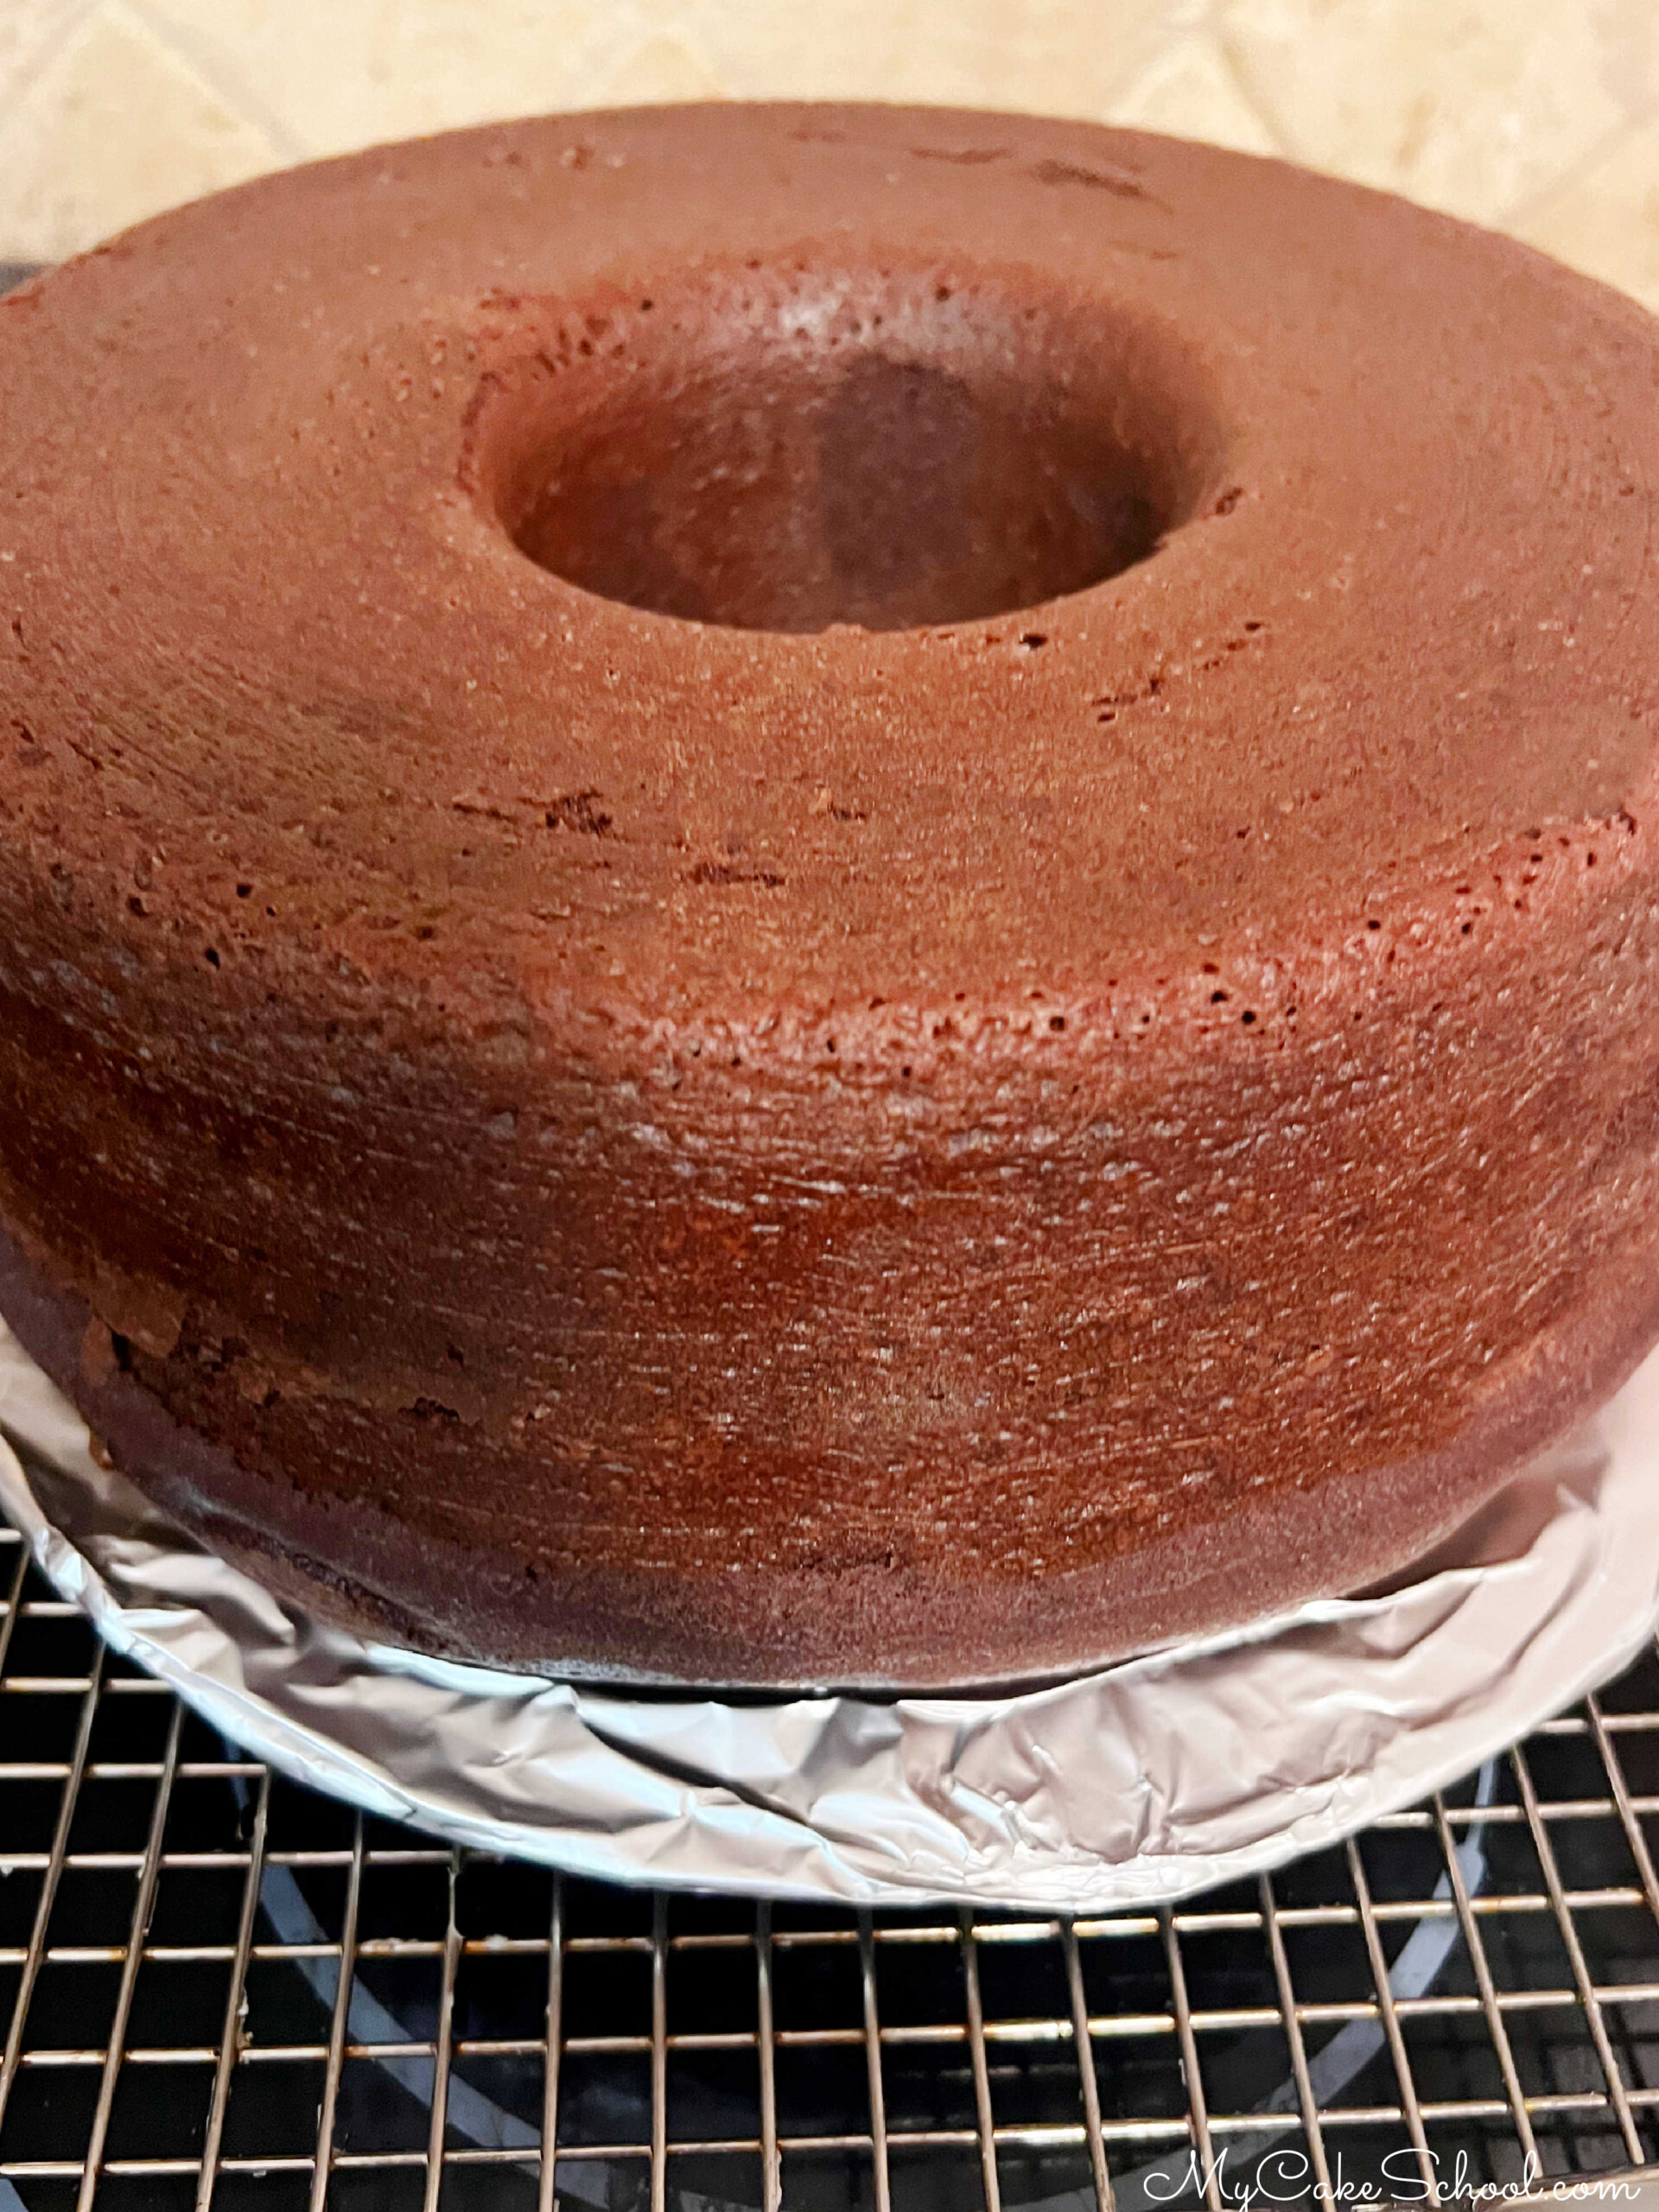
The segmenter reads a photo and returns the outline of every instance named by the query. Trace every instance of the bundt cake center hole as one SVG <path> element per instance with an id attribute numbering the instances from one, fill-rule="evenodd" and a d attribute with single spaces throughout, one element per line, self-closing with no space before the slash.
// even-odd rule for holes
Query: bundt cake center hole
<path id="1" fill-rule="evenodd" d="M 884 277 L 863 299 L 755 287 L 735 303 L 693 302 L 675 317 L 664 300 L 564 322 L 504 389 L 493 484 L 501 519 L 521 551 L 550 572 L 592 593 L 658 613 L 753 630 L 807 632 L 847 624 L 882 632 L 995 616 L 1080 591 L 1147 559 L 1191 512 L 1217 438 L 1200 404 L 1143 334 L 1073 309 L 1051 311 Z"/>

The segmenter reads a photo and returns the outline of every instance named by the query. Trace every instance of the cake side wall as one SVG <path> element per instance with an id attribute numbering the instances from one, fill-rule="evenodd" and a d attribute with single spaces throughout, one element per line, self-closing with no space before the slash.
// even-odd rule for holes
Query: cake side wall
<path id="1" fill-rule="evenodd" d="M 1507 891 L 1465 940 L 1456 905 L 1289 958 L 1258 1024 L 1112 1037 L 1103 1019 L 1035 1023 L 861 1092 L 839 1070 L 645 1057 L 629 1082 L 572 1065 L 543 1034 L 515 1071 L 467 1065 L 454 1039 L 399 1040 L 332 998 L 226 1018 L 176 978 L 177 1011 L 129 1033 L 106 945 L 66 901 L 41 900 L 0 953 L 9 1105 L 0 1135 L 0 1215 L 35 1265 L 94 1315 L 68 1386 L 91 1413 L 117 1373 L 234 1460 L 204 1496 L 281 1547 L 296 1541 L 308 1497 L 327 1507 L 331 1566 L 493 1657 L 546 1657 L 579 1616 L 594 1662 L 747 1679 L 866 1675 L 939 1681 L 995 1670 L 1014 1616 L 1026 1666 L 1058 1665 L 1198 1626 L 1261 1588 L 1278 1600 L 1353 1586 L 1398 1565 L 1606 1389 L 1647 1346 L 1659 1209 L 1659 943 L 1644 833 L 1622 822 L 1548 836 L 1494 870 Z M 471 1591 L 385 1586 L 398 1532 L 453 1556 Z M 353 1530 L 358 1503 L 387 1516 L 379 1544 Z"/>

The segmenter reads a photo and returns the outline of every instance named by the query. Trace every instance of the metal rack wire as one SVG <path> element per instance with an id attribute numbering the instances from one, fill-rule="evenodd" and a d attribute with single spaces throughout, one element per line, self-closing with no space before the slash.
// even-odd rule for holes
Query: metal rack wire
<path id="1" fill-rule="evenodd" d="M 1254 2179 L 1292 2200 L 1319 2183 L 1420 2203 L 1552 2173 L 1629 2173 L 1659 2155 L 1659 1655 L 1452 1791 L 1279 1875 L 1159 1912 L 1075 1922 L 919 1912 L 877 1916 L 609 1891 L 431 1843 L 296 1788 L 238 1755 L 155 1683 L 103 1654 L 80 1616 L 38 1582 L 15 1535 L 0 1533 L 0 2212 L 227 2207 L 234 2212 L 652 2207 L 652 2212 L 924 2208 L 1221 2206 Z"/>

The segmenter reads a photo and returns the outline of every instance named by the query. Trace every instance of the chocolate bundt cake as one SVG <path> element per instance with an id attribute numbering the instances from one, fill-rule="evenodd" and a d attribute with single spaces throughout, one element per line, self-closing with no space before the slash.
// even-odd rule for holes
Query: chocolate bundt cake
<path id="1" fill-rule="evenodd" d="M 321 1611 L 429 1649 L 663 1681 L 969 1683 L 1067 1668 L 1379 1579 L 1445 1535 L 1538 1445 L 1593 1407 L 1659 1337 L 1659 594 L 1651 575 L 1659 331 L 1640 309 L 1513 243 L 1274 162 L 1082 125 L 939 111 L 779 105 L 587 114 L 475 130 L 297 169 L 147 223 L 0 303 L 0 1308 L 131 1477 L 203 1540 Z"/>

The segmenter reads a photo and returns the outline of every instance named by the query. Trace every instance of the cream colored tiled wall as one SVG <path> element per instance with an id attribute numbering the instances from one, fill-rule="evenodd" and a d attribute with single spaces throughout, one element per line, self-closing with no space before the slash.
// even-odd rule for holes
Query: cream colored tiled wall
<path id="1" fill-rule="evenodd" d="M 375 140 L 539 109 L 717 96 L 866 97 L 988 105 L 1122 120 L 1292 156 L 1513 231 L 1659 305 L 1659 0 L 0 0 L 0 259 L 54 259 L 149 212 L 264 169 Z"/>

